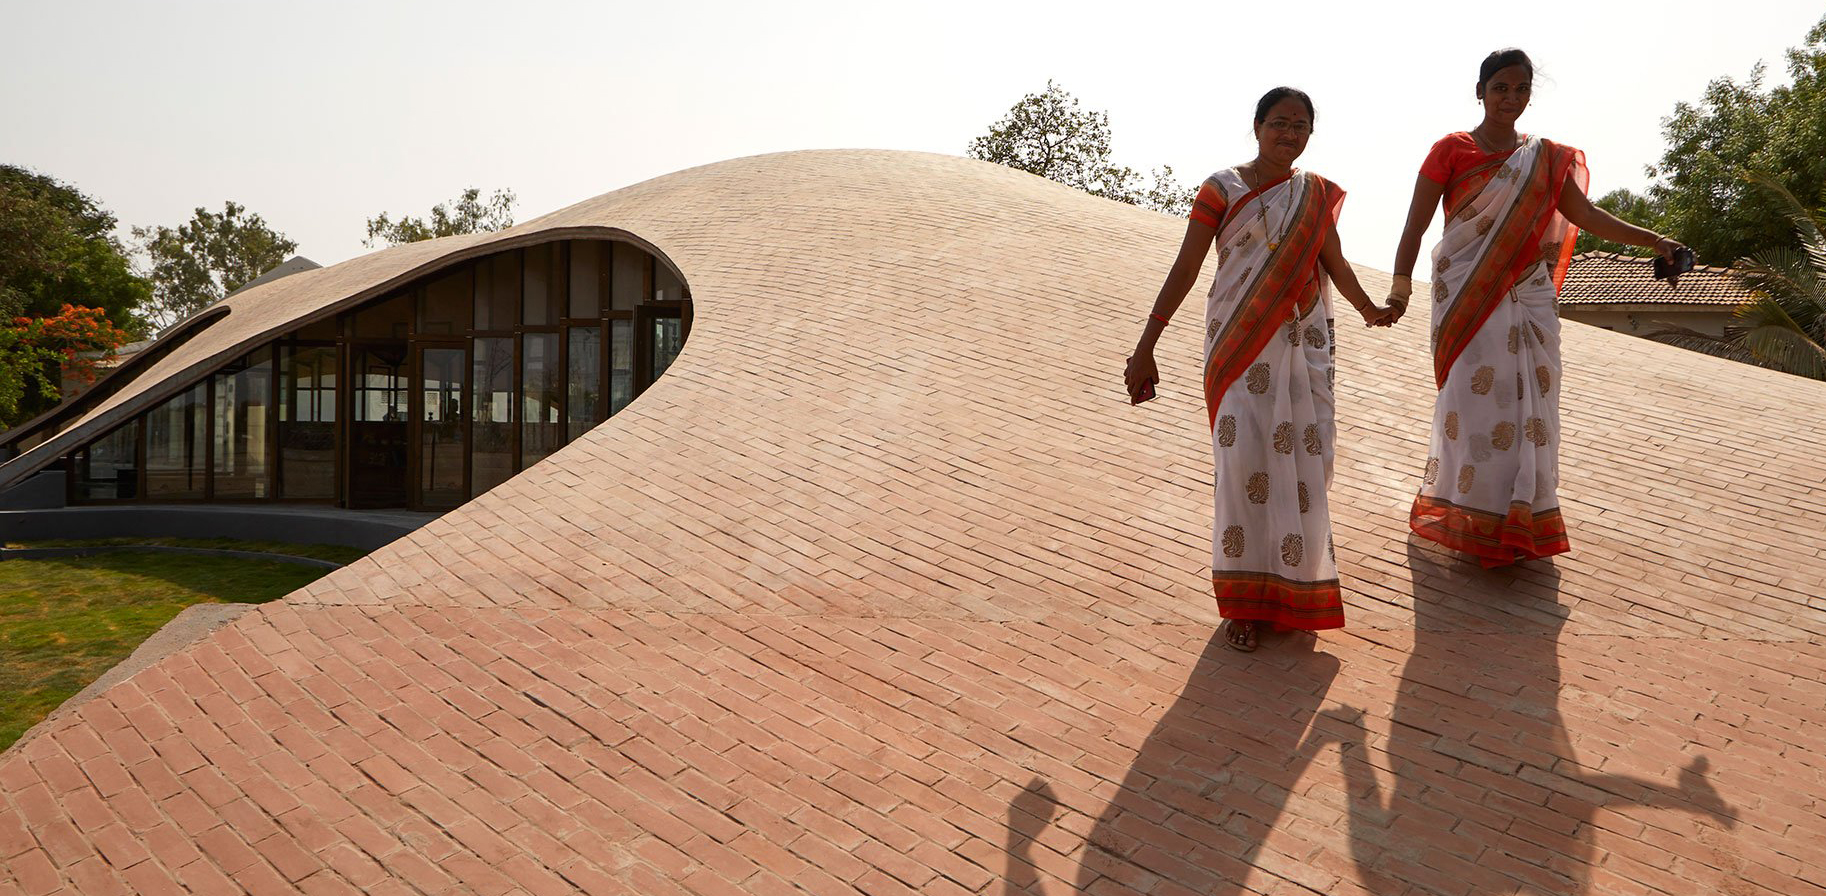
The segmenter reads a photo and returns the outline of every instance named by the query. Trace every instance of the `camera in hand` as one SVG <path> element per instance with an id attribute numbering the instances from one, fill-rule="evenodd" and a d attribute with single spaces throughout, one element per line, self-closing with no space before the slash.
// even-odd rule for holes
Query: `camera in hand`
<path id="1" fill-rule="evenodd" d="M 1658 280 L 1670 280 L 1692 270 L 1695 264 L 1695 256 L 1690 248 L 1683 246 L 1674 252 L 1674 258 L 1671 263 L 1663 257 L 1655 256 L 1653 263 L 1653 277 Z"/>

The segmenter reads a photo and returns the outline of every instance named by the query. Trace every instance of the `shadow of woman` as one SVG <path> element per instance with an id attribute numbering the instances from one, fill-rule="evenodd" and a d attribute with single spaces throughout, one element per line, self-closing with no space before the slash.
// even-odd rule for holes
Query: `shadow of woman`
<path id="1" fill-rule="evenodd" d="M 1305 736 L 1337 674 L 1340 664 L 1332 655 L 1315 651 L 1313 638 L 1295 634 L 1280 643 L 1271 635 L 1257 654 L 1241 654 L 1226 647 L 1219 635 L 1207 642 L 1180 695 L 1150 732 L 1115 796 L 1097 817 L 1078 863 L 1075 893 L 1240 894 L 1289 797 L 1323 742 Z M 1036 779 L 1011 803 L 1004 893 L 1039 892 L 1030 852 L 1060 806 L 1045 781 Z"/>
<path id="2" fill-rule="evenodd" d="M 1705 778 L 1706 758 L 1694 758 L 1668 782 L 1593 772 L 1580 765 L 1560 709 L 1560 635 L 1567 613 L 1558 601 L 1559 575 L 1550 562 L 1535 562 L 1507 570 L 1488 571 L 1410 538 L 1408 552 L 1415 607 L 1414 643 L 1400 679 L 1383 756 L 1371 756 L 1361 709 L 1330 709 L 1321 714 L 1310 741 L 1338 740 L 1348 787 L 1351 858 L 1362 886 L 1374 893 L 1530 893 L 1569 896 L 1590 892 L 1594 877 L 1613 873 L 1595 868 L 1594 823 L 1601 807 L 1640 806 L 1680 810 L 1732 827 L 1736 815 Z M 1394 780 L 1385 795 L 1381 777 Z"/>

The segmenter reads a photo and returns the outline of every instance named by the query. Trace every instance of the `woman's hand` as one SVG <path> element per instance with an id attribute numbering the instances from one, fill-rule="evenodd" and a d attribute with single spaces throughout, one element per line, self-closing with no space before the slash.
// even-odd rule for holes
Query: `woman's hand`
<path id="1" fill-rule="evenodd" d="M 1366 325 L 1370 327 L 1379 327 L 1392 326 L 1402 315 L 1402 309 L 1392 304 L 1385 307 L 1372 304 L 1357 308 Z"/>
<path id="2" fill-rule="evenodd" d="M 1671 264 L 1675 261 L 1676 253 L 1689 247 L 1669 237 L 1660 237 L 1654 242 L 1652 247 L 1656 254 Z"/>
<path id="3" fill-rule="evenodd" d="M 1158 371 L 1151 349 L 1139 349 L 1128 359 L 1125 372 L 1125 384 L 1131 399 L 1131 404 L 1138 404 L 1154 396 L 1154 387 L 1159 381 Z"/>

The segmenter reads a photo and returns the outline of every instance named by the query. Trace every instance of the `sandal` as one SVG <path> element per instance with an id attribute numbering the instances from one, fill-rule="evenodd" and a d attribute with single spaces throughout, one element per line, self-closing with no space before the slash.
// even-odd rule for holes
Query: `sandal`
<path id="1" fill-rule="evenodd" d="M 1225 619 L 1220 625 L 1219 631 L 1222 635 L 1227 646 L 1240 652 L 1252 652 L 1257 649 L 1256 624 L 1247 620 L 1239 620 Z M 1245 632 L 1240 629 L 1237 623 L 1249 624 L 1249 629 Z M 1237 638 L 1238 633 L 1242 635 L 1241 639 Z"/>

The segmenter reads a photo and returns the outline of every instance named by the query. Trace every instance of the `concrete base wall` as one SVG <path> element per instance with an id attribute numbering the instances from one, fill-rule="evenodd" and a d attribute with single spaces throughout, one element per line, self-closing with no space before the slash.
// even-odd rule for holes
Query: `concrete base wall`
<path id="1" fill-rule="evenodd" d="M 0 493 L 0 510 L 15 510 L 60 508 L 65 505 L 66 489 L 66 472 L 58 470 L 39 472 L 15 486 Z"/>
<path id="2" fill-rule="evenodd" d="M 14 541 L 140 537 L 216 538 L 308 544 L 335 544 L 373 550 L 404 536 L 438 516 L 430 513 L 352 511 L 312 506 L 132 505 L 119 506 L 0 511 L 0 540 Z"/>

